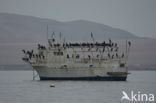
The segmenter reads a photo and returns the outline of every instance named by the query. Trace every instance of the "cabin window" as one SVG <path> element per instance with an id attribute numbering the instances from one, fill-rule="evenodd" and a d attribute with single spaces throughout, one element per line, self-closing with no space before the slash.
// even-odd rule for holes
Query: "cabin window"
<path id="1" fill-rule="evenodd" d="M 64 53 L 60 51 L 58 52 L 54 52 L 54 55 L 58 56 L 62 56 L 63 54 Z"/>
<path id="2" fill-rule="evenodd" d="M 76 56 L 76 59 L 79 59 L 80 57 L 78 53 Z"/>
<path id="3" fill-rule="evenodd" d="M 122 63 L 121 62 L 120 67 L 125 67 L 125 65 L 126 64 Z"/>
<path id="4" fill-rule="evenodd" d="M 67 56 L 68 60 L 70 58 L 68 53 Z"/>

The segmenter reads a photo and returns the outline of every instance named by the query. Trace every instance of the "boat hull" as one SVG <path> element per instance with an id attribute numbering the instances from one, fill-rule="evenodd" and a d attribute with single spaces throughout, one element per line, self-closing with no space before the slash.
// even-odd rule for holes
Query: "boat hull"
<path id="1" fill-rule="evenodd" d="M 126 81 L 127 77 L 128 76 L 115 76 L 117 77 L 113 76 L 106 76 L 100 77 L 102 76 L 90 77 L 46 77 L 40 76 L 40 80 L 89 80 L 102 81 Z"/>
<path id="2" fill-rule="evenodd" d="M 79 68 L 58 68 L 43 66 L 33 66 L 33 67 L 37 72 L 39 74 L 40 80 L 90 80 L 107 81 L 126 81 L 127 77 L 126 69 L 124 68 L 117 68 L 114 72 L 114 69 L 106 67 L 99 68 L 95 67 L 97 68 L 87 68 L 89 67 L 83 68 L 85 67 Z M 118 73 L 118 75 L 109 75 L 110 71 L 112 73 Z"/>

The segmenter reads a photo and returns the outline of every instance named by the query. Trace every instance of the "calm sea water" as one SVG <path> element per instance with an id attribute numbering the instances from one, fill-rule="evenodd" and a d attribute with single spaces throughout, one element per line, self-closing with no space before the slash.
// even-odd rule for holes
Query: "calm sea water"
<path id="1" fill-rule="evenodd" d="M 128 77 L 127 81 L 125 82 L 117 82 L 111 81 L 113 82 L 103 81 L 41 81 L 37 80 L 33 81 L 32 78 L 32 71 L 0 71 L 0 103 L 124 103 L 128 103 L 129 102 L 127 101 L 121 101 L 122 93 L 122 91 L 125 91 L 129 96 L 132 90 L 133 91 L 137 94 L 139 90 L 142 93 L 153 93 L 156 97 L 156 71 L 130 71 L 131 73 Z M 52 83 L 55 84 L 55 88 L 51 88 L 48 86 Z M 154 103 L 156 102 L 151 102 Z"/>

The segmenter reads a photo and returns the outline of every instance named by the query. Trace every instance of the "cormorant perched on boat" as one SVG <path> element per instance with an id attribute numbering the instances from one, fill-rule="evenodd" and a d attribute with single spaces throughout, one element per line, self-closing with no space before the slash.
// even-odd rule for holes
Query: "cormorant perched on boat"
<path id="1" fill-rule="evenodd" d="M 118 52 L 118 48 L 117 46 L 115 51 Z"/>
<path id="2" fill-rule="evenodd" d="M 124 58 L 124 54 L 123 52 L 121 57 Z"/>
<path id="3" fill-rule="evenodd" d="M 88 56 L 89 60 L 91 58 L 89 54 Z"/>
<path id="4" fill-rule="evenodd" d="M 110 54 L 108 52 L 108 56 L 110 59 Z"/>
<path id="5" fill-rule="evenodd" d="M 30 60 L 32 56 L 32 53 L 29 51 L 27 51 L 27 53 L 29 57 Z"/>
<path id="6" fill-rule="evenodd" d="M 40 43 L 39 45 L 38 43 L 38 49 L 42 48 L 41 47 Z"/>
<path id="7" fill-rule="evenodd" d="M 31 54 L 33 54 L 33 52 L 35 51 L 31 50 Z"/>
<path id="8" fill-rule="evenodd" d="M 28 55 L 31 59 L 32 53 L 30 51 L 27 51 L 26 54 L 28 54 Z"/>
<path id="9" fill-rule="evenodd" d="M 82 43 L 82 46 L 86 46 L 86 43 Z"/>
<path id="10" fill-rule="evenodd" d="M 114 57 L 114 55 L 112 55 L 112 60 Z"/>
<path id="11" fill-rule="evenodd" d="M 64 45 L 69 48 L 69 44 L 67 43 Z"/>
<path id="12" fill-rule="evenodd" d="M 97 58 L 99 58 L 99 54 L 97 54 Z"/>
<path id="13" fill-rule="evenodd" d="M 110 38 L 109 40 L 109 44 L 113 43 L 112 42 Z"/>
<path id="14" fill-rule="evenodd" d="M 44 54 L 43 56 L 42 54 L 43 60 L 45 58 Z"/>
<path id="15" fill-rule="evenodd" d="M 105 46 L 103 49 L 103 53 L 105 50 Z"/>
<path id="16" fill-rule="evenodd" d="M 31 52 L 27 51 L 26 54 L 29 54 Z"/>
<path id="17" fill-rule="evenodd" d="M 130 48 L 131 45 L 131 42 L 129 40 L 128 44 Z"/>
<path id="18" fill-rule="evenodd" d="M 38 57 L 41 59 L 41 55 L 39 53 Z"/>
<path id="19" fill-rule="evenodd" d="M 55 39 L 52 39 L 53 42 L 55 42 Z"/>
<path id="20" fill-rule="evenodd" d="M 24 49 L 22 50 L 24 54 L 26 53 Z"/>
<path id="21" fill-rule="evenodd" d="M 112 43 L 111 46 L 114 46 L 114 43 Z"/>
<path id="22" fill-rule="evenodd" d="M 117 43 L 113 44 L 116 46 L 114 47 L 117 47 Z"/>
<path id="23" fill-rule="evenodd" d="M 94 43 L 89 43 L 90 47 L 93 47 L 94 45 Z"/>
<path id="24" fill-rule="evenodd" d="M 67 58 L 70 58 L 69 55 L 70 54 L 67 54 Z"/>
<path id="25" fill-rule="evenodd" d="M 54 48 L 55 47 L 58 45 L 54 44 Z"/>
<path id="26" fill-rule="evenodd" d="M 65 47 L 65 44 L 63 42 L 63 47 Z"/>
<path id="27" fill-rule="evenodd" d="M 118 59 L 118 54 L 116 52 L 116 56 Z"/>
<path id="28" fill-rule="evenodd" d="M 37 59 L 38 57 L 37 53 L 36 55 L 35 55 Z"/>
<path id="29" fill-rule="evenodd" d="M 47 48 L 45 46 L 41 46 L 41 49 L 44 50 Z"/>

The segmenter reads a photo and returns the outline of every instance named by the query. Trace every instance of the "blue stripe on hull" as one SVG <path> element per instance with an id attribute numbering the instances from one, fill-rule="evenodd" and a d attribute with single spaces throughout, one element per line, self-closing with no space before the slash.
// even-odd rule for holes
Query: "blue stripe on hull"
<path id="1" fill-rule="evenodd" d="M 126 81 L 127 76 L 115 76 L 117 77 L 113 76 L 109 76 L 101 77 L 100 76 L 94 77 L 46 77 L 40 76 L 40 80 L 97 80 L 101 81 L 99 80 L 104 81 Z"/>

